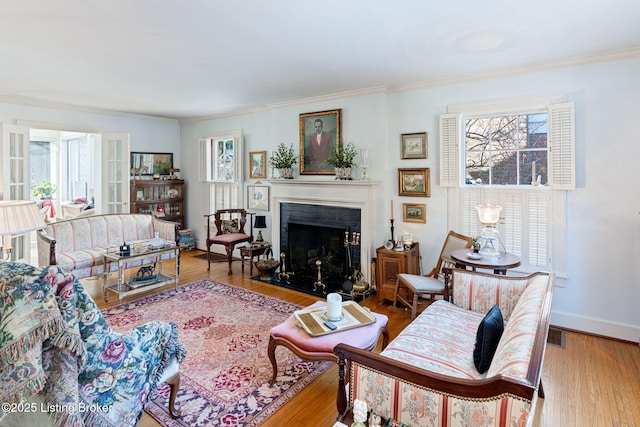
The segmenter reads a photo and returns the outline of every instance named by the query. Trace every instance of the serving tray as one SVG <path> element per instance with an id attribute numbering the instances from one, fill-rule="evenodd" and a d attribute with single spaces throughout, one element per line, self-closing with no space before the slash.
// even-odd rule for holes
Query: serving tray
<path id="1" fill-rule="evenodd" d="M 302 309 L 294 312 L 294 315 L 300 326 L 312 337 L 335 333 L 354 328 L 371 324 L 376 322 L 376 318 L 372 315 L 368 309 L 361 306 L 353 301 L 342 302 L 343 316 L 341 320 L 332 322 L 337 328 L 333 331 L 325 325 L 325 315 L 327 310 L 326 306 Z"/>

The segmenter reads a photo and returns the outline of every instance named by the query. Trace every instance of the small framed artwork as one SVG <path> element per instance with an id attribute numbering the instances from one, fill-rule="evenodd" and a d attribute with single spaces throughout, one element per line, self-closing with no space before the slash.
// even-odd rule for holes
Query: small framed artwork
<path id="1" fill-rule="evenodd" d="M 144 195 L 144 190 L 140 188 L 140 189 L 137 190 L 137 200 L 144 200 L 145 196 Z"/>
<path id="2" fill-rule="evenodd" d="M 255 152 L 249 152 L 249 161 L 250 179 L 262 179 L 266 178 L 267 173 L 266 160 L 266 151 L 259 151 Z"/>
<path id="3" fill-rule="evenodd" d="M 413 169 L 399 168 L 398 173 L 399 195 L 402 196 L 430 197 L 430 168 L 419 168 Z"/>
<path id="4" fill-rule="evenodd" d="M 403 221 L 407 222 L 426 223 L 426 204 L 411 204 L 403 203 Z"/>
<path id="5" fill-rule="evenodd" d="M 336 171 L 334 167 L 324 162 L 331 150 L 335 150 L 340 147 L 342 143 L 341 134 L 341 109 L 335 109 L 326 111 L 300 114 L 299 121 L 300 149 L 300 175 L 334 175 Z"/>
<path id="6" fill-rule="evenodd" d="M 250 185 L 247 186 L 248 192 L 248 205 L 247 203 L 249 209 L 262 210 L 269 211 L 269 186 L 260 186 Z"/>
<path id="7" fill-rule="evenodd" d="M 425 131 L 421 133 L 415 133 L 401 134 L 401 159 L 428 159 L 428 141 L 427 139 L 428 135 Z"/>

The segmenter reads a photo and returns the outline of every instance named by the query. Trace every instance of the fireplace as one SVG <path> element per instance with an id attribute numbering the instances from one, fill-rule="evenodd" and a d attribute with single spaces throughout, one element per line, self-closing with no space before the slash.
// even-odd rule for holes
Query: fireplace
<path id="1" fill-rule="evenodd" d="M 370 282 L 373 233 L 372 203 L 376 182 L 366 181 L 328 181 L 296 179 L 292 180 L 272 180 L 273 223 L 274 227 L 272 242 L 275 257 L 278 258 L 280 253 L 285 253 L 285 273 L 290 272 L 294 273 L 280 283 L 274 283 L 317 295 L 321 295 L 342 288 L 343 283 L 353 272 L 353 268 L 360 266 L 363 280 Z M 325 290 L 319 289 L 314 293 L 314 285 L 318 277 L 316 261 L 320 261 L 322 280 L 327 286 Z M 358 245 L 345 244 L 345 240 L 352 243 L 356 235 L 358 239 Z"/>
<path id="2" fill-rule="evenodd" d="M 284 253 L 286 272 L 291 273 L 289 284 L 300 290 L 307 292 L 314 288 L 314 283 L 318 281 L 318 267 L 320 267 L 321 281 L 325 286 L 324 291 L 331 292 L 342 290 L 344 282 L 354 274 L 354 268 L 360 269 L 360 249 L 354 244 L 354 236 L 361 234 L 361 214 L 360 209 L 311 204 L 283 203 L 280 207 L 280 230 L 280 243 L 281 253 Z"/>

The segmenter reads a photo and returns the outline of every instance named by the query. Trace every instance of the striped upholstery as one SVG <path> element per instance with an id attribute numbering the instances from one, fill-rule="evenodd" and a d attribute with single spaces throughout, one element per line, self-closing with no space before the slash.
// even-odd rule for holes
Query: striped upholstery
<path id="1" fill-rule="evenodd" d="M 56 257 L 57 265 L 70 272 L 78 279 L 104 274 L 104 259 L 102 255 L 110 248 L 117 248 L 125 242 L 131 244 L 137 241 L 150 239 L 154 237 L 154 232 L 158 232 L 161 238 L 171 241 L 176 241 L 175 223 L 158 219 L 151 215 L 135 214 L 106 214 L 73 219 L 51 223 L 42 231 L 56 241 Z M 49 245 L 42 239 L 38 237 L 38 257 L 39 265 L 43 267 L 49 265 Z M 135 267 L 154 261 L 144 259 L 127 264 L 127 268 Z M 173 257 L 173 253 L 162 256 L 162 261 Z M 111 271 L 117 271 L 117 264 L 111 264 Z"/>
<path id="2" fill-rule="evenodd" d="M 538 276 L 526 280 L 510 279 L 505 280 L 498 276 L 457 275 L 454 271 L 454 303 L 435 301 L 397 336 L 381 354 L 387 357 L 430 371 L 453 377 L 473 380 L 493 377 L 499 374 L 525 380 L 531 356 L 536 330 L 541 320 L 542 306 L 549 276 Z M 514 395 L 503 394 L 483 399 L 465 399 L 405 382 L 353 362 L 351 370 L 350 400 L 366 400 L 373 411 L 387 417 L 392 417 L 409 425 L 422 426 L 525 426 L 533 402 Z M 493 304 L 499 304 L 505 319 L 505 329 L 489 370 L 484 374 L 478 373 L 473 362 L 473 352 L 478 325 Z"/>

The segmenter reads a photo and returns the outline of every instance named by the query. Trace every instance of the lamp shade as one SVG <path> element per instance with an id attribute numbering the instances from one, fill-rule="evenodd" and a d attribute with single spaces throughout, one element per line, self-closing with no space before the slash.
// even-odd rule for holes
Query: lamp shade
<path id="1" fill-rule="evenodd" d="M 35 201 L 23 200 L 0 200 L 0 235 L 13 235 L 20 234 L 35 230 L 44 228 L 46 225 L 42 216 L 37 206 Z"/>
<path id="2" fill-rule="evenodd" d="M 255 218 L 254 228 L 267 228 L 266 221 L 266 216 L 261 215 L 257 215 Z"/>
<path id="3" fill-rule="evenodd" d="M 498 205 L 477 205 L 476 208 L 480 222 L 486 226 L 494 226 L 498 223 L 500 214 L 502 207 Z"/>

